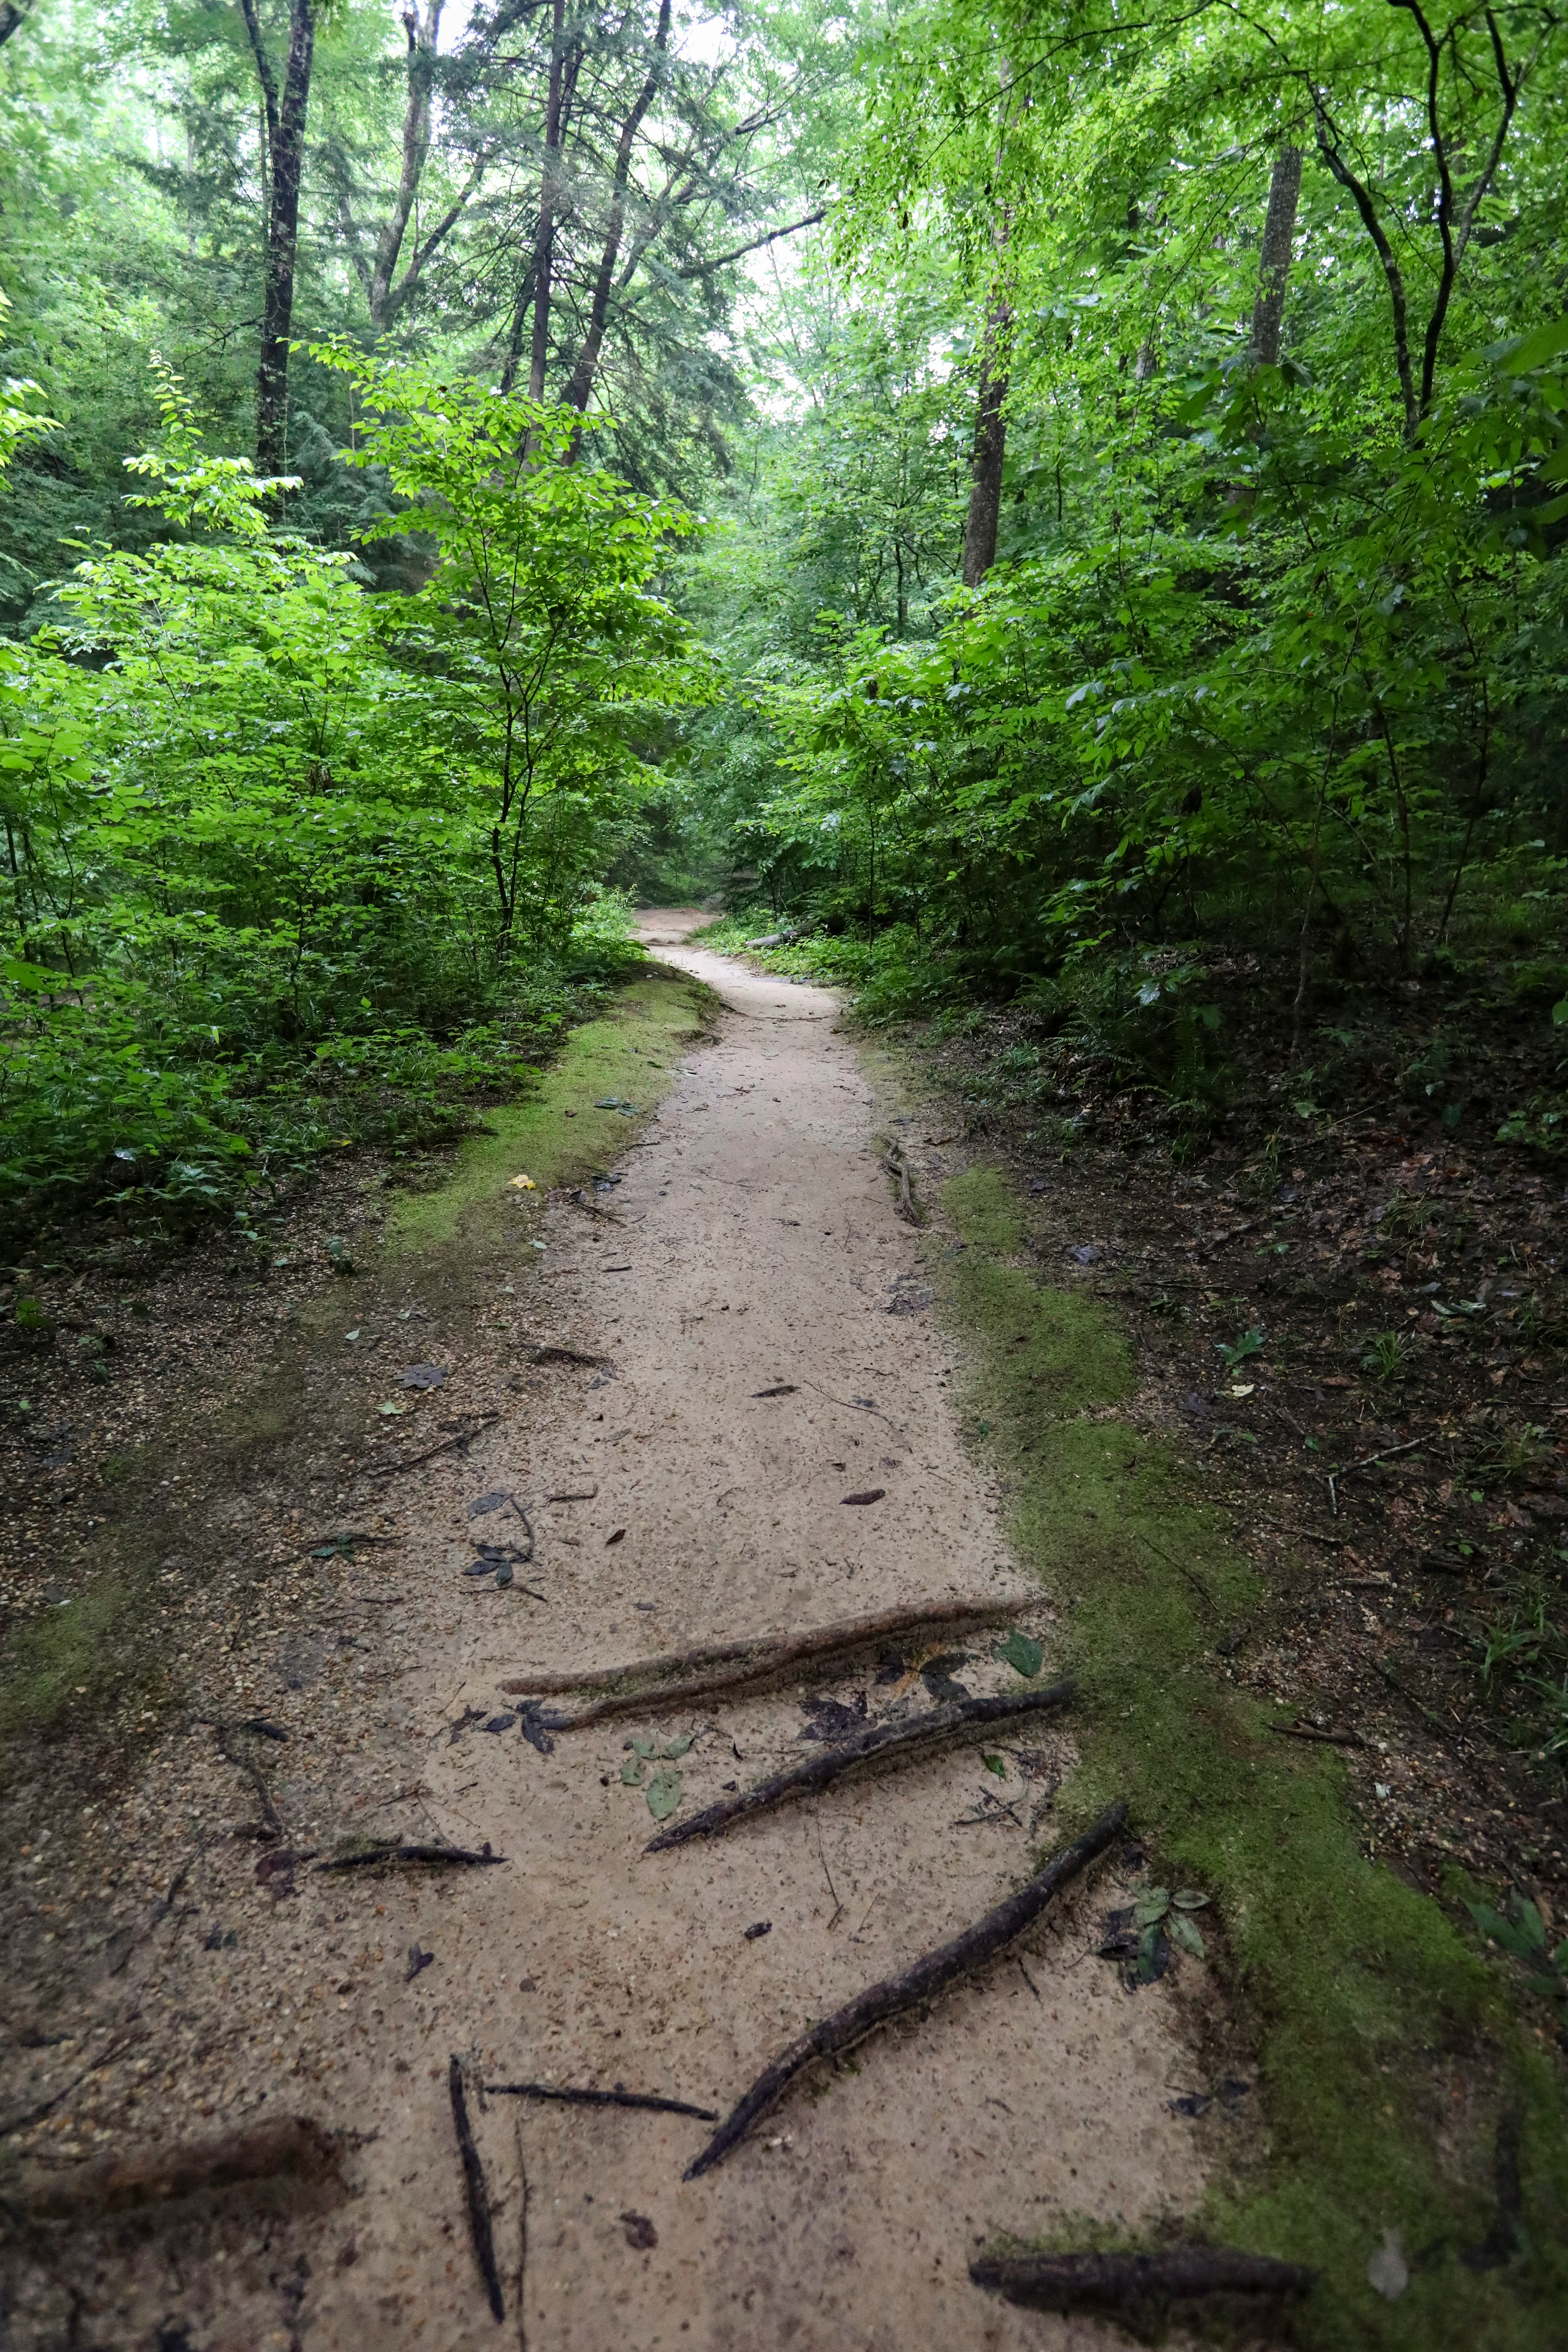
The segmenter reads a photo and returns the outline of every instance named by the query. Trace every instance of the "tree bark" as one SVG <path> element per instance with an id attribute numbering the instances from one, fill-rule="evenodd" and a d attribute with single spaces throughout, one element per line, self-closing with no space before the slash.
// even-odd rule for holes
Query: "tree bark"
<path id="1" fill-rule="evenodd" d="M 371 322 L 379 333 L 389 321 L 389 302 L 397 262 L 428 154 L 431 136 L 431 101 L 442 0 L 427 0 L 423 19 L 416 2 L 402 17 L 407 37 L 407 95 L 402 137 L 402 159 L 399 186 L 395 205 L 379 235 L 372 275 L 369 301 Z"/>
<path id="2" fill-rule="evenodd" d="M 540 207 L 534 251 L 532 318 L 528 397 L 536 402 L 543 399 L 547 362 L 552 259 L 560 152 L 563 141 L 565 54 L 563 40 L 564 0 L 554 0 Z"/>
<path id="3" fill-rule="evenodd" d="M 1259 285 L 1253 308 L 1250 352 L 1256 364 L 1277 367 L 1302 172 L 1302 153 L 1300 148 L 1289 144 L 1279 149 L 1273 163 L 1262 246 Z"/>
<path id="4" fill-rule="evenodd" d="M 1010 216 L 1005 205 L 998 213 L 992 236 L 997 275 L 983 340 L 979 394 L 972 462 L 971 488 L 964 535 L 963 574 L 965 586 L 978 587 L 995 561 L 1005 451 L 1005 405 L 1009 383 L 1009 342 L 1013 314 L 1001 276 L 1010 233 Z M 1010 63 L 1005 57 L 1000 62 L 1001 121 L 996 158 L 997 179 L 1001 178 L 1012 82 Z"/>
<path id="5" fill-rule="evenodd" d="M 30 12 L 34 0 L 0 0 L 0 46 L 4 45 L 21 26 Z"/>
<path id="6" fill-rule="evenodd" d="M 270 168 L 267 261 L 257 399 L 257 471 L 265 478 L 281 475 L 286 466 L 289 353 L 298 243 L 298 218 L 315 29 L 312 0 L 290 0 L 289 47 L 281 95 L 265 47 L 254 0 L 239 0 L 263 97 Z"/>
<path id="7" fill-rule="evenodd" d="M 995 562 L 1005 448 L 1005 404 L 1009 384 L 1005 341 L 1011 321 L 1011 308 L 999 296 L 988 312 L 972 462 L 971 489 L 964 534 L 963 577 L 966 586 L 978 588 Z"/>
<path id="8" fill-rule="evenodd" d="M 609 303 L 625 223 L 625 202 L 636 138 L 657 90 L 670 26 L 671 0 L 661 0 L 654 43 L 655 56 L 626 120 L 618 138 L 605 238 L 593 292 L 587 332 L 563 397 L 566 404 L 585 413 L 602 349 Z"/>

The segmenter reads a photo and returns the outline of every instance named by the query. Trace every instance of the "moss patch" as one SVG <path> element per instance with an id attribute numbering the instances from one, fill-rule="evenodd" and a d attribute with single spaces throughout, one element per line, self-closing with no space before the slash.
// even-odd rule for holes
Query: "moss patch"
<path id="1" fill-rule="evenodd" d="M 152 1591 L 149 1570 L 145 1567 L 102 1577 L 67 1604 L 25 1621 L 11 1635 L 0 1685 L 0 1754 L 19 1733 L 42 1731 L 71 1715 L 88 1717 L 111 1704 L 121 1704 L 153 1667 L 144 1613 Z"/>
<path id="2" fill-rule="evenodd" d="M 1116 1415 L 1131 1389 L 1131 1357 L 1113 1316 L 1096 1299 L 1043 1286 L 1023 1253 L 1027 1213 L 1000 1175 L 982 1169 L 951 1183 L 943 1202 L 964 1248 L 936 1262 L 943 1305 L 973 1349 L 969 1403 L 1015 1496 L 1013 1536 L 1062 1611 L 1066 1665 L 1080 1678 L 1073 1721 L 1082 1759 L 1062 1803 L 1086 1816 L 1122 1793 L 1165 1872 L 1213 1893 L 1239 1997 L 1258 2021 L 1259 2090 L 1267 2104 L 1270 2143 L 1263 2175 L 1222 2182 L 1198 2220 L 1215 2238 L 1321 2268 L 1322 2278 L 1296 2322 L 1302 2343 L 1413 2352 L 1446 2346 L 1521 2352 L 1560 2345 L 1568 2294 L 1568 2131 L 1558 2065 L 1512 2017 L 1501 1978 L 1445 1908 L 1363 1857 L 1345 1796 L 1342 1759 L 1272 1736 L 1271 1712 L 1226 1681 L 1215 1644 L 1267 1598 L 1214 1509 L 1196 1500 L 1174 1448 Z M 1505 2107 L 1523 2118 L 1521 2252 L 1500 2268 L 1477 2272 L 1459 2258 L 1482 2243 L 1497 2214 L 1492 2146 Z M 1389 2229 L 1400 2231 L 1412 2273 L 1408 2290 L 1391 2305 L 1368 2285 L 1366 2265 Z M 1469 2085 L 1456 2122 L 1454 2077 Z"/>
<path id="3" fill-rule="evenodd" d="M 444 1182 L 431 1192 L 405 1196 L 387 1223 L 386 1244 L 404 1253 L 459 1237 L 478 1243 L 539 1208 L 545 1192 L 612 1160 L 626 1148 L 630 1116 L 650 1110 L 668 1089 L 672 1063 L 705 1025 L 707 992 L 680 973 L 655 965 L 627 989 L 612 1013 L 574 1029 L 532 1096 L 486 1114 L 491 1132 L 465 1139 Z M 511 1190 L 511 1179 L 526 1172 L 538 1189 L 533 1194 Z M 611 1098 L 634 1109 L 597 1108 Z"/>

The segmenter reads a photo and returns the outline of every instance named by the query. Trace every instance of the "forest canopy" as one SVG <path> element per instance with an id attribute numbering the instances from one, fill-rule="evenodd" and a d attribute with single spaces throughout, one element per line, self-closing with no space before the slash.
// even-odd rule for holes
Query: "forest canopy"
<path id="1" fill-rule="evenodd" d="M 52 1192 L 235 1206 L 259 1175 L 373 1133 L 403 1147 L 507 1084 L 624 953 L 626 897 L 700 898 L 805 931 L 873 1014 L 1021 995 L 1044 1023 L 1087 1024 L 1194 1118 L 1220 1087 L 1214 957 L 1255 955 L 1283 1055 L 1300 1058 L 1333 987 L 1395 997 L 1443 971 L 1482 972 L 1543 1034 L 1566 1023 L 1568 391 L 1563 27 L 1549 8 L 1349 5 L 743 6 L 717 15 L 525 0 L 445 14 L 441 0 L 128 0 L 110 9 L 9 0 L 1 7 L 0 783 L 8 877 L 0 1187 L 16 1210 Z M 1507 1108 L 1521 1144 L 1555 1149 L 1564 1106 L 1555 1081 Z"/>

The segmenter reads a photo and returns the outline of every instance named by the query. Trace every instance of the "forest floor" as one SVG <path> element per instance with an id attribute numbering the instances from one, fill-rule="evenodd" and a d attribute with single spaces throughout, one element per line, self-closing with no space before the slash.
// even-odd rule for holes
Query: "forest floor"
<path id="1" fill-rule="evenodd" d="M 1473 1430 L 1444 1497 L 1367 1455 L 1458 1424 L 1453 1400 L 1341 1369 L 1285 1376 L 1261 1349 L 1216 1379 L 1214 1352 L 1254 1315 L 1242 1167 L 1187 1176 L 1044 1149 L 991 1084 L 997 1036 L 929 1058 L 846 1034 L 829 993 L 688 947 L 691 913 L 642 919 L 658 963 L 433 1190 L 391 1197 L 362 1162 L 301 1204 L 278 1284 L 244 1292 L 214 1248 L 132 1290 L 107 1272 L 39 1269 L 53 1350 L 34 1355 L 5 1577 L 24 1621 L 3 1810 L 10 1934 L 5 1995 L 6 2320 L 16 2345 L 189 2352 L 516 2340 L 538 2352 L 783 2343 L 830 2352 L 1100 2344 L 1109 2326 L 1016 2311 L 968 2282 L 983 2247 L 1159 2239 L 1190 2223 L 1328 2266 L 1303 2315 L 1268 2311 L 1249 2343 L 1542 2343 L 1510 2267 L 1523 2238 L 1548 2239 L 1562 2185 L 1551 2005 L 1515 2020 L 1440 1874 L 1451 1863 L 1553 1905 L 1561 1822 L 1516 1758 L 1437 1739 L 1458 1598 L 1562 1492 L 1542 1438 L 1484 1480 Z M 1102 1801 L 1122 1793 L 1144 1838 L 1121 1840 L 1001 1961 L 795 2087 L 724 2165 L 682 2182 L 710 2126 L 695 2116 L 497 2094 L 508 2082 L 652 2093 L 721 2114 L 801 2028 L 979 1918 Z M 852 1615 L 1018 1596 L 994 1625 L 886 1643 L 807 1680 L 552 1730 L 508 1685 Z M 667 1807 L 679 1821 L 867 1720 L 1026 1684 L 994 1651 L 1011 1628 L 1080 1675 L 1080 1698 L 1038 1729 L 858 1779 L 684 1850 L 644 1853 Z M 320 2126 L 278 2177 L 102 2214 L 109 2163 L 186 2150 L 285 2116 Z M 476 2251 L 451 2097 L 456 2059 L 492 2218 L 498 2327 Z M 1129 1916 L 1161 1881 L 1205 1892 L 1203 1959 Z M 1271 1200 L 1316 1240 L 1334 1204 L 1287 1162 Z M 462 1849 L 468 1866 L 367 1859 L 374 1840 Z M 888 1139 L 899 1139 L 921 1227 L 900 1218 Z M 1452 1156 L 1402 1176 L 1407 1198 L 1449 1184 Z M 345 1234 L 357 1271 L 335 1277 L 324 1244 Z"/>

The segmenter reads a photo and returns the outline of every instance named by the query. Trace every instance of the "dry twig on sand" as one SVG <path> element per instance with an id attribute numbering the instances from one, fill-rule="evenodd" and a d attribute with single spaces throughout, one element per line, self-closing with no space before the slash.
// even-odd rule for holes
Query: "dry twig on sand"
<path id="1" fill-rule="evenodd" d="M 868 1760 L 890 1757 L 895 1761 L 925 1753 L 942 1742 L 1032 1712 L 1063 1706 L 1073 1692 L 1071 1682 L 1037 1690 L 973 1698 L 937 1707 L 908 1723 L 878 1723 L 749 1790 L 721 1801 L 658 1834 L 643 1850 L 649 1854 L 667 1850 L 696 1838 L 721 1833 L 749 1817 L 824 1787 Z"/>
<path id="2" fill-rule="evenodd" d="M 503 1864 L 507 1858 L 491 1853 L 487 1846 L 481 1853 L 437 1844 L 410 1843 L 389 1841 L 317 1863 L 318 1873 L 335 1873 L 363 1867 L 396 1865 L 446 1866 L 487 1866 Z"/>
<path id="3" fill-rule="evenodd" d="M 862 1648 L 885 1637 L 933 1625 L 992 1622 L 1038 1605 L 1038 1594 L 926 1604 L 844 1620 L 799 1636 L 765 1634 L 733 1643 L 700 1646 L 577 1675 L 543 1672 L 510 1677 L 500 1685 L 507 1694 L 552 1695 L 577 1691 L 600 1691 L 606 1695 L 569 1715 L 545 1718 L 546 1729 L 573 1728 L 614 1715 L 655 1706 L 663 1706 L 774 1677 L 794 1666 Z M 636 1680 L 636 1689 L 616 1688 Z"/>
<path id="4" fill-rule="evenodd" d="M 806 2065 L 852 2047 L 878 2026 L 938 1995 L 1010 1943 L 1042 1914 L 1059 1889 L 1107 1848 L 1127 1821 L 1127 1803 L 1121 1800 L 1107 1810 L 1081 1837 L 1059 1852 L 1037 1877 L 953 1939 L 920 1958 L 908 1970 L 868 1988 L 835 2013 L 800 2035 L 760 2074 L 683 2177 L 696 2179 L 723 2159 Z"/>
<path id="5" fill-rule="evenodd" d="M 683 2115 L 707 2121 L 718 2121 L 717 2112 L 661 2095 L 630 2093 L 619 2083 L 611 2090 L 574 2087 L 531 2082 L 486 2084 L 487 2096 L 507 2095 L 538 2101 L 619 2107 Z"/>
<path id="6" fill-rule="evenodd" d="M 483 2168 L 469 2125 L 460 2057 L 453 2053 L 449 2060 L 448 2084 L 454 2123 L 464 2174 L 470 2235 L 493 2317 L 499 2322 L 504 2318 L 504 2302 L 495 2257 L 489 2199 Z"/>

